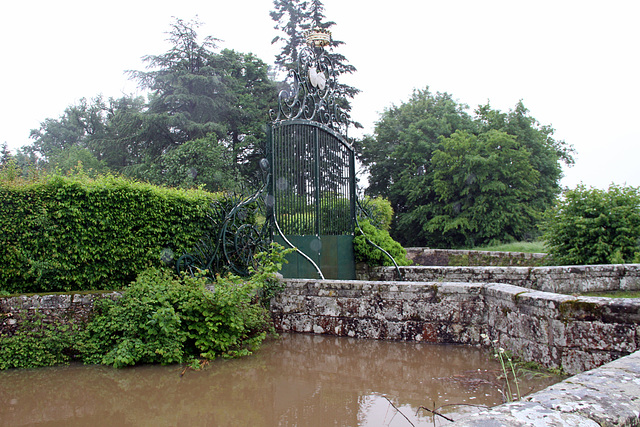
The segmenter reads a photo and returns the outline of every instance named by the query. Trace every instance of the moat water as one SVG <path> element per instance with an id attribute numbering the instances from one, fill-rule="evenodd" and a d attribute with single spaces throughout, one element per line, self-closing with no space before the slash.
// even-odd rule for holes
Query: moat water
<path id="1" fill-rule="evenodd" d="M 0 426 L 235 426 L 434 426 L 451 424 L 440 416 L 435 416 L 424 408 L 433 409 L 453 420 L 478 409 L 475 405 L 493 406 L 503 402 L 505 385 L 500 364 L 491 358 L 489 350 L 465 346 L 376 341 L 303 334 L 284 334 L 278 339 L 269 341 L 254 355 L 239 359 L 214 361 L 201 371 L 184 370 L 183 366 L 147 366 L 122 369 L 77 365 L 29 370 L 0 371 Z M 562 378 L 544 375 L 520 374 L 520 390 L 523 395 L 549 386 Z"/>

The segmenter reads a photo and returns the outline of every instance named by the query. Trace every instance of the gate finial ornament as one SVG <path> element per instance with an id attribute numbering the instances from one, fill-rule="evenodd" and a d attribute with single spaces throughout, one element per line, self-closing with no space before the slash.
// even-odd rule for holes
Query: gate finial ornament
<path id="1" fill-rule="evenodd" d="M 331 40 L 331 33 L 328 29 L 318 28 L 320 27 L 315 27 L 305 32 L 305 38 L 309 46 L 324 47 L 330 44 Z"/>
<path id="2" fill-rule="evenodd" d="M 329 30 L 316 27 L 304 33 L 307 44 L 299 53 L 297 62 L 294 68 L 290 69 L 286 81 L 289 87 L 279 92 L 277 112 L 273 110 L 269 113 L 274 122 L 285 120 L 302 119 L 316 121 L 335 129 L 346 128 L 348 121 L 347 116 L 338 108 L 337 99 L 341 95 L 337 82 L 337 74 L 332 60 L 323 47 L 330 45 L 331 35 Z"/>

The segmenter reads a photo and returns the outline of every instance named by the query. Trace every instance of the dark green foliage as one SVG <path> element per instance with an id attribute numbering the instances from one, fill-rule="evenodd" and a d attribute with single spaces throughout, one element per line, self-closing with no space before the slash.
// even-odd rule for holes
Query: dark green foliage
<path id="1" fill-rule="evenodd" d="M 277 94 L 276 85 L 268 78 L 268 66 L 253 54 L 246 54 L 227 49 L 216 53 L 216 39 L 209 35 L 199 42 L 197 31 L 200 21 L 187 22 L 177 19 L 171 25 L 169 40 L 172 46 L 169 51 L 159 55 L 147 55 L 143 59 L 147 64 L 147 71 L 132 71 L 131 76 L 139 82 L 142 87 L 151 91 L 147 110 L 143 114 L 143 131 L 136 142 L 145 148 L 145 158 L 140 163 L 152 163 L 165 154 L 188 141 L 214 136 L 230 150 L 226 167 L 237 170 L 247 176 L 256 170 L 256 158 L 261 155 L 261 149 L 266 137 L 264 125 L 268 119 L 268 111 L 274 106 Z"/>
<path id="2" fill-rule="evenodd" d="M 394 241 L 386 230 L 382 230 L 375 227 L 366 219 L 359 222 L 360 226 L 366 237 L 360 231 L 360 229 L 356 228 L 355 236 L 353 241 L 355 258 L 357 263 L 362 262 L 370 266 L 393 266 L 393 262 L 379 249 L 367 242 L 368 239 L 383 249 L 391 255 L 399 266 L 410 265 L 411 261 L 406 258 L 406 251 L 398 242 Z"/>
<path id="3" fill-rule="evenodd" d="M 217 279 L 212 293 L 205 286 L 208 280 L 203 277 L 193 277 L 186 275 L 178 279 L 171 271 L 153 268 L 143 272 L 118 301 L 103 299 L 97 308 L 97 313 L 87 326 L 78 342 L 78 348 L 82 361 L 91 364 L 104 364 L 119 367 L 144 363 L 158 363 L 165 364 L 190 362 L 198 358 L 213 359 L 219 356 L 226 357 L 247 355 L 263 341 L 269 328 L 269 312 L 255 300 L 260 284 L 256 281 L 242 282 L 239 278 L 231 276 Z"/>
<path id="4" fill-rule="evenodd" d="M 0 182 L 0 230 L 0 258 L 3 264 L 0 274 L 0 289 L 12 293 L 105 289 L 120 289 L 123 284 L 131 282 L 139 272 L 151 265 L 161 265 L 161 254 L 180 254 L 193 246 L 209 226 L 206 215 L 210 203 L 218 196 L 202 191 L 189 191 L 165 189 L 112 176 L 101 176 L 93 180 L 83 175 L 72 177 L 49 175 L 33 181 L 17 180 Z"/>
<path id="5" fill-rule="evenodd" d="M 31 368 L 56 365 L 68 362 L 71 354 L 70 350 L 73 346 L 78 332 L 77 326 L 60 322 L 47 323 L 42 321 L 44 317 L 39 311 L 20 319 L 18 330 L 10 336 L 0 335 L 0 370 L 16 368 Z"/>
<path id="6" fill-rule="evenodd" d="M 529 160 L 532 166 L 539 174 L 535 199 L 529 203 L 537 212 L 544 212 L 547 208 L 551 207 L 560 191 L 560 186 L 559 182 L 562 177 L 562 163 L 571 166 L 574 162 L 573 156 L 574 148 L 563 141 L 553 139 L 554 129 L 550 126 L 541 124 L 534 118 L 529 115 L 529 111 L 520 100 L 512 111 L 505 113 L 492 109 L 489 104 L 479 106 L 476 110 L 476 121 L 479 127 L 479 132 L 487 132 L 491 130 L 496 130 L 514 136 L 519 144 L 530 153 Z"/>
<path id="7" fill-rule="evenodd" d="M 431 234 L 431 241 L 438 246 L 460 247 L 471 246 L 476 242 L 511 241 L 526 234 L 537 220 L 538 213 L 533 206 L 536 202 L 539 174 L 530 163 L 530 153 L 519 144 L 514 137 L 503 132 L 491 130 L 478 136 L 462 131 L 457 131 L 448 138 L 442 138 L 432 156 L 431 165 L 433 169 L 432 186 L 437 202 L 423 205 L 405 215 Z M 409 200 L 420 200 L 421 195 L 409 190 Z"/>
<path id="8" fill-rule="evenodd" d="M 142 165 L 134 174 L 156 185 L 163 185 L 176 188 L 191 188 L 200 187 L 211 192 L 230 190 L 235 189 L 239 177 L 234 168 L 229 167 L 232 162 L 232 152 L 226 147 L 212 134 L 204 138 L 186 142 L 159 157 L 156 162 L 146 165 Z"/>
<path id="9" fill-rule="evenodd" d="M 446 93 L 432 93 L 427 89 L 415 91 L 409 101 L 385 110 L 376 126 L 374 135 L 366 137 L 356 143 L 360 159 L 370 172 L 368 195 L 383 196 L 391 202 L 395 215 L 390 234 L 405 246 L 425 246 L 447 248 L 486 244 L 498 241 L 525 240 L 536 237 L 538 218 L 552 203 L 560 188 L 561 162 L 572 163 L 571 148 L 552 138 L 553 129 L 538 124 L 521 102 L 507 114 L 491 109 L 489 105 L 479 106 L 474 118 L 466 112 L 468 106 L 459 103 Z"/>
<path id="10" fill-rule="evenodd" d="M 543 237 L 554 264 L 578 265 L 640 262 L 640 189 L 633 187 L 622 187 L 612 184 L 607 191 L 580 185 L 572 190 L 566 190 L 554 208 L 550 210 L 543 224 L 544 233 Z"/>
<path id="11" fill-rule="evenodd" d="M 153 267 L 143 271 L 118 299 L 103 298 L 96 301 L 91 319 L 85 324 L 46 323 L 37 312 L 34 319 L 23 320 L 15 334 L 0 337 L 0 369 L 40 367 L 66 363 L 75 357 L 88 364 L 103 364 L 119 367 L 145 363 L 188 363 L 197 368 L 199 359 L 213 359 L 217 357 L 235 357 L 247 355 L 260 345 L 272 328 L 268 309 L 270 299 L 280 291 L 283 286 L 273 274 L 279 270 L 287 252 L 281 246 L 273 245 L 269 251 L 256 255 L 257 265 L 249 279 L 243 279 L 231 275 L 220 277 L 213 283 L 202 274 L 195 277 L 185 275 L 178 277 L 170 269 Z"/>

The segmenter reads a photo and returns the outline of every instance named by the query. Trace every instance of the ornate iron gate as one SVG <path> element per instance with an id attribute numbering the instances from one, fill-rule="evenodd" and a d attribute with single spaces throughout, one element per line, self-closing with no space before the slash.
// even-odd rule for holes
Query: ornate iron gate
<path id="1" fill-rule="evenodd" d="M 273 200 L 273 218 L 280 235 L 276 238 L 299 249 L 307 256 L 293 253 L 283 271 L 284 277 L 318 277 L 318 269 L 325 278 L 355 279 L 355 267 L 353 251 L 353 236 L 355 225 L 355 167 L 353 150 L 344 138 L 328 127 L 316 122 L 305 120 L 291 120 L 272 124 L 270 131 L 271 176 L 272 181 L 269 201 Z"/>
<path id="2" fill-rule="evenodd" d="M 285 277 L 296 278 L 324 278 L 355 279 L 355 265 L 353 247 L 356 208 L 355 163 L 353 149 L 339 131 L 346 128 L 348 121 L 336 103 L 336 96 L 339 92 L 332 61 L 323 49 L 326 31 L 317 29 L 308 35 L 309 46 L 299 52 L 297 68 L 290 71 L 290 90 L 280 92 L 278 110 L 269 128 L 269 153 L 271 180 L 267 204 L 272 210 L 272 218 L 276 234 L 275 239 L 288 246 L 296 247 L 297 252 L 290 255 L 282 272 Z"/>
<path id="3" fill-rule="evenodd" d="M 330 42 L 330 32 L 316 28 L 306 34 L 309 46 L 299 52 L 297 68 L 289 71 L 290 87 L 279 94 L 278 106 L 268 127 L 267 157 L 260 160 L 260 166 L 266 177 L 265 185 L 252 196 L 240 199 L 231 205 L 217 204 L 210 217 L 217 234 L 205 236 L 196 246 L 192 253 L 186 253 L 176 261 L 177 271 L 209 270 L 212 275 L 226 269 L 242 275 L 249 274 L 254 261 L 253 255 L 266 249 L 268 242 L 273 238 L 286 246 L 295 247 L 281 273 L 288 278 L 322 278 L 355 279 L 355 260 L 353 247 L 354 231 L 356 226 L 367 242 L 383 252 L 395 265 L 398 277 L 402 279 L 398 265 L 390 254 L 367 238 L 356 219 L 356 192 L 354 151 L 340 131 L 346 131 L 349 121 L 335 99 L 340 92 L 332 62 L 322 47 Z M 246 219 L 249 209 L 265 220 L 261 223 L 248 223 Z M 358 205 L 359 213 L 367 211 Z"/>

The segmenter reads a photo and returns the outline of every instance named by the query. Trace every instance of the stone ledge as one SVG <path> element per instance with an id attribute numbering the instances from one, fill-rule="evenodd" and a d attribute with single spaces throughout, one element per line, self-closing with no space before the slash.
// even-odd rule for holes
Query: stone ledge
<path id="1" fill-rule="evenodd" d="M 595 369 L 580 374 L 526 397 L 522 401 L 501 405 L 458 420 L 454 425 L 471 427 L 490 426 L 529 426 L 533 425 L 548 426 L 640 426 L 640 351 Z"/>
<path id="2" fill-rule="evenodd" d="M 538 267 L 476 267 L 462 266 L 458 267 L 438 266 L 404 266 L 399 269 L 407 281 L 422 282 L 491 282 L 508 284 L 548 292 L 567 294 L 590 292 L 611 291 L 624 290 L 629 291 L 640 290 L 640 264 L 617 264 L 613 265 L 597 265 Z M 396 271 L 394 267 L 377 267 L 358 270 L 357 275 L 359 279 L 381 281 L 396 280 Z"/>

